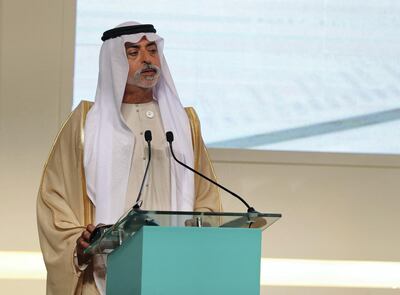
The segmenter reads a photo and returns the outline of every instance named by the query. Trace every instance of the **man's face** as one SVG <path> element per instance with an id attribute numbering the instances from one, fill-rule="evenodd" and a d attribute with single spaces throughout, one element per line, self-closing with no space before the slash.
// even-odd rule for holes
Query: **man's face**
<path id="1" fill-rule="evenodd" d="M 160 60 L 156 43 L 148 41 L 144 36 L 139 42 L 135 43 L 131 43 L 129 42 L 125 43 L 125 47 L 129 66 L 128 78 L 127 79 L 127 84 L 138 87 L 143 88 L 153 88 L 157 83 L 159 77 L 161 73 L 160 66 Z"/>

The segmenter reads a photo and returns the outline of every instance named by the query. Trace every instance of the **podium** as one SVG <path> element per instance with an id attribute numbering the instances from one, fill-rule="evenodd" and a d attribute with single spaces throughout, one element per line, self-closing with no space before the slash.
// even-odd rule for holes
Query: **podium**
<path id="1" fill-rule="evenodd" d="M 99 254 L 107 254 L 107 277 L 106 281 L 107 295 L 122 294 L 139 295 L 175 295 L 188 294 L 192 295 L 215 294 L 243 295 L 260 294 L 260 284 L 261 236 L 262 231 L 274 223 L 282 215 L 255 212 L 247 213 L 229 213 L 150 211 L 141 211 L 131 210 L 126 216 L 109 228 L 95 241 L 86 249 L 86 253 Z"/>

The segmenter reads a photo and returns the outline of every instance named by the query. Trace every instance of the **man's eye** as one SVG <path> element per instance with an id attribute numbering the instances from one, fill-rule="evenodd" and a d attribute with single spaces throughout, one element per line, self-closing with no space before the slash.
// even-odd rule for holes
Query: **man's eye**
<path id="1" fill-rule="evenodd" d="M 152 54 L 156 54 L 158 52 L 156 48 L 151 48 L 147 50 Z"/>
<path id="2" fill-rule="evenodd" d="M 131 51 L 127 53 L 129 54 L 127 55 L 134 56 L 135 56 L 139 53 L 136 51 Z"/>

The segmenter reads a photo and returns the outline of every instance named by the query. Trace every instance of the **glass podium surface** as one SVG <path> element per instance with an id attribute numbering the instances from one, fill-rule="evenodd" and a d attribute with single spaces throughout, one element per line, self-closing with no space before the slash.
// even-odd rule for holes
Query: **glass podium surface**
<path id="1" fill-rule="evenodd" d="M 195 212 L 173 211 L 147 211 L 132 209 L 117 222 L 113 225 L 102 226 L 97 229 L 89 247 L 85 251 L 85 253 L 96 254 L 108 254 L 118 247 L 127 239 L 134 235 L 141 227 L 146 226 L 179 227 L 210 227 L 233 228 L 246 228 L 263 230 L 269 227 L 281 217 L 281 214 L 273 213 L 261 213 L 257 212 L 243 213 L 221 212 Z"/>

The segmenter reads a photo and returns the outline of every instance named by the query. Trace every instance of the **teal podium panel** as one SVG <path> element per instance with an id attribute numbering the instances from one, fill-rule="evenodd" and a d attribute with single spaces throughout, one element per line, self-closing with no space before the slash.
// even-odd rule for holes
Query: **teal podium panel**
<path id="1" fill-rule="evenodd" d="M 107 265 L 107 295 L 179 295 L 183 294 L 198 295 L 225 295 L 260 295 L 261 229 L 237 228 L 189 227 L 172 227 L 144 226 L 108 256 Z"/>

